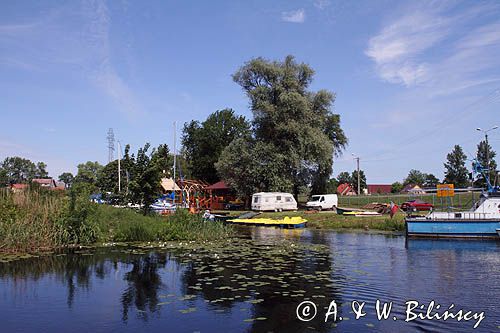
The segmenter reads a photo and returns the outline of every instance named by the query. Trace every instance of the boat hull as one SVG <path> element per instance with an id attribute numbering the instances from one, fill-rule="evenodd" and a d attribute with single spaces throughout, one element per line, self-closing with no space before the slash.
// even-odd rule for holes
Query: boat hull
<path id="1" fill-rule="evenodd" d="M 406 233 L 407 237 L 432 237 L 461 238 L 500 238 L 496 230 L 500 227 L 500 219 L 482 220 L 469 220 L 465 219 L 455 220 L 446 219 L 440 220 L 436 219 L 430 220 L 423 219 L 407 218 L 406 220 Z"/>

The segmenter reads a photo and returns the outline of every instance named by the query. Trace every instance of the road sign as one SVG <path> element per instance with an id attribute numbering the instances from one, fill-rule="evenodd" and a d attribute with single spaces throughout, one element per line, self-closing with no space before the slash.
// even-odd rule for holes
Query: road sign
<path id="1" fill-rule="evenodd" d="M 454 184 L 438 184 L 437 187 L 437 197 L 450 197 L 454 196 Z"/>

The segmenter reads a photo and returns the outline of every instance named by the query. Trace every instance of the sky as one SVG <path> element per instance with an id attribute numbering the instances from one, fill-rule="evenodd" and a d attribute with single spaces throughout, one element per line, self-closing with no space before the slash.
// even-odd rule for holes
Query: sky
<path id="1" fill-rule="evenodd" d="M 203 120 L 217 109 L 230 108 L 251 119 L 248 99 L 230 76 L 254 56 L 281 61 L 289 54 L 310 65 L 316 72 L 311 90 L 327 89 L 336 93 L 333 112 L 340 114 L 342 126 L 350 142 L 342 156 L 335 158 L 333 176 L 356 169 L 353 154 L 359 157 L 369 185 L 401 181 L 411 168 L 443 178 L 445 158 L 455 144 L 460 144 L 470 159 L 475 153 L 477 144 L 485 136 L 475 128 L 487 129 L 500 124 L 500 1 L 345 1 L 323 0 L 297 1 L 35 1 L 2 1 L 0 9 L 0 161 L 9 156 L 19 156 L 47 163 L 50 175 L 56 177 L 64 171 L 76 172 L 76 165 L 89 160 L 108 163 L 107 135 L 108 128 L 113 128 L 117 141 L 131 144 L 133 152 L 148 142 L 155 146 L 166 142 L 173 149 L 175 121 L 178 147 L 183 124 L 192 120 Z M 489 132 L 490 144 L 500 154 L 500 129 Z"/>

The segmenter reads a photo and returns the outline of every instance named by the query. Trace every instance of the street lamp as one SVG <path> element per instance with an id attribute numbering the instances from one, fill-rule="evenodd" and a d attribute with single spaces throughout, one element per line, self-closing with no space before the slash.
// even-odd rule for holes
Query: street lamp
<path id="1" fill-rule="evenodd" d="M 498 129 L 499 126 L 496 125 L 491 128 L 487 130 L 484 130 L 480 128 L 476 128 L 476 130 L 484 133 L 485 137 L 485 141 L 486 147 L 485 145 L 486 153 L 486 166 L 488 171 L 487 175 L 488 179 L 488 181 L 490 181 L 489 158 L 489 153 L 488 136 L 488 132 L 492 131 L 493 130 Z"/>
<path id="2" fill-rule="evenodd" d="M 353 158 L 357 161 L 357 192 L 359 196 L 361 194 L 360 189 L 360 156 L 356 157 L 354 153 L 352 153 Z"/>

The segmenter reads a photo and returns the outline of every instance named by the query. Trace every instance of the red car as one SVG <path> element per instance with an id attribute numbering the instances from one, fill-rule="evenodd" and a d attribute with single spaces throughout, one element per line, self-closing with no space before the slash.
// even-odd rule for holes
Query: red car
<path id="1" fill-rule="evenodd" d="M 407 211 L 429 211 L 433 209 L 434 205 L 431 204 L 418 199 L 414 200 L 410 200 L 406 202 L 402 203 L 401 208 L 402 210 Z"/>

